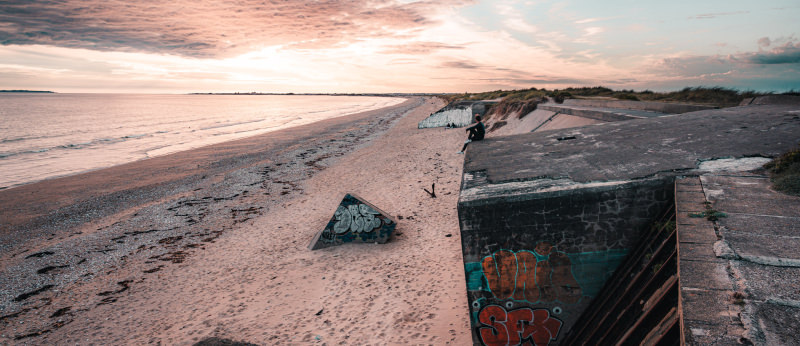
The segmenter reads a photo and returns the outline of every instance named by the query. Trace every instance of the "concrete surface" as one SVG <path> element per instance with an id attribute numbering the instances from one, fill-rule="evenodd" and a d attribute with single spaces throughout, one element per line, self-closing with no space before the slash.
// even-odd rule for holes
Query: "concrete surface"
<path id="1" fill-rule="evenodd" d="M 679 192 L 686 179 L 678 181 L 677 204 L 693 206 L 679 211 L 680 272 L 684 335 L 687 344 L 755 343 L 760 345 L 795 344 L 800 342 L 794 330 L 800 321 L 800 254 L 796 251 L 800 243 L 800 198 L 781 194 L 770 189 L 768 177 L 754 174 L 706 174 L 694 179 L 692 186 L 700 186 L 700 193 Z M 726 214 L 714 222 L 701 217 L 686 218 L 708 208 Z"/>
<path id="2" fill-rule="evenodd" d="M 539 127 L 529 132 L 537 132 L 560 129 L 578 127 L 602 123 L 602 121 L 594 119 L 558 113 L 550 119 L 550 121 L 544 123 Z"/>
<path id="3" fill-rule="evenodd" d="M 784 218 L 797 216 L 783 206 L 792 200 L 761 190 L 747 191 L 723 187 L 744 179 L 743 187 L 764 186 L 765 177 L 741 172 L 756 169 L 769 159 L 800 145 L 800 102 L 762 105 L 755 102 L 749 106 L 615 122 L 583 127 L 490 138 L 471 144 L 466 155 L 458 208 L 474 342 L 478 344 L 515 344 L 514 335 L 532 335 L 533 327 L 552 338 L 538 339 L 537 344 L 558 344 L 603 283 L 589 282 L 575 273 L 585 273 L 604 281 L 639 237 L 645 225 L 655 219 L 677 195 L 681 286 L 682 324 L 685 339 L 694 344 L 723 343 L 746 341 L 787 343 L 786 329 L 800 314 L 795 310 L 800 304 L 794 294 L 761 293 L 753 283 L 746 292 L 731 276 L 764 275 L 759 269 L 781 267 L 768 275 L 787 283 L 785 292 L 796 292 L 790 282 L 800 258 L 790 252 L 796 245 L 794 219 L 787 223 Z M 743 222 L 741 215 L 761 215 L 758 225 L 777 225 L 761 235 L 743 231 L 717 231 L 713 225 L 687 215 L 705 210 L 707 200 L 732 217 L 719 220 L 721 227 L 733 227 Z M 546 290 L 563 290 L 567 298 L 541 299 Z M 675 179 L 684 176 L 704 176 L 685 183 L 676 188 Z M 731 307 L 743 306 L 741 322 L 734 319 L 739 312 Z M 538 276 L 540 265 L 549 278 Z M 763 302 L 751 307 L 747 299 Z M 698 231 L 682 232 L 685 227 L 694 227 Z M 726 267 L 725 261 L 743 262 Z M 540 320 L 523 319 L 539 314 Z M 539 296 L 528 289 L 536 285 Z M 578 259 L 597 256 L 585 262 Z M 775 209 L 777 214 L 764 212 Z"/>
<path id="4" fill-rule="evenodd" d="M 563 105 L 568 106 L 622 109 L 646 111 L 669 114 L 678 114 L 717 108 L 710 106 L 695 105 L 676 103 L 657 102 L 647 101 L 634 101 L 610 99 L 565 99 Z"/>
<path id="5" fill-rule="evenodd" d="M 576 116 L 608 122 L 644 118 L 656 117 L 666 115 L 667 113 L 654 112 L 650 111 L 610 108 L 577 106 L 553 104 L 540 105 L 542 109 Z"/>
<path id="6" fill-rule="evenodd" d="M 513 182 L 523 185 L 527 182 L 540 184 L 547 180 L 578 184 L 597 182 L 617 182 L 659 176 L 685 175 L 697 170 L 701 162 L 722 158 L 774 157 L 800 144 L 800 106 L 764 105 L 731 108 L 609 123 L 586 127 L 540 132 L 503 137 L 487 138 L 470 146 L 465 158 L 464 177 L 480 175 L 481 179 L 464 179 L 463 190 L 488 188 L 492 185 Z"/>

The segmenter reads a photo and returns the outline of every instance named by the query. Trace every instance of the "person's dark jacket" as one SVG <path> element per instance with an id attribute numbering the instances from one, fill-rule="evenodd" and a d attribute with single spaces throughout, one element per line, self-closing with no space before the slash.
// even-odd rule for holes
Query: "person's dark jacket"
<path id="1" fill-rule="evenodd" d="M 477 122 L 477 123 L 467 128 L 466 131 L 473 132 L 474 132 L 474 134 L 471 139 L 474 140 L 481 140 L 484 138 L 485 134 L 485 125 L 481 122 Z"/>

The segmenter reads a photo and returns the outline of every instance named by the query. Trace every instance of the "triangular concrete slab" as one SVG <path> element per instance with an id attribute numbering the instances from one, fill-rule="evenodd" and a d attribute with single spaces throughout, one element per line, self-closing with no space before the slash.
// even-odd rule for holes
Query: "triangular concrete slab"
<path id="1" fill-rule="evenodd" d="M 354 194 L 346 194 L 325 228 L 314 237 L 309 245 L 309 249 L 314 250 L 346 243 L 386 243 L 396 226 L 397 222 L 394 218 L 358 196 Z"/>

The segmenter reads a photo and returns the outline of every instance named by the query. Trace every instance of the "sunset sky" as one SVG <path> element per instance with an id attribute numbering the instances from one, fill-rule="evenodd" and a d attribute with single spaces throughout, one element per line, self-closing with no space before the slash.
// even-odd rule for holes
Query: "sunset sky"
<path id="1" fill-rule="evenodd" d="M 0 89 L 30 89 L 63 92 L 133 92 L 142 93 L 227 92 L 471 92 L 504 89 L 601 85 L 617 89 L 675 90 L 687 86 L 718 86 L 765 91 L 800 90 L 800 4 L 797 0 L 607 1 L 386 1 L 380 0 L 326 1 L 92 0 L 39 1 L 35 0 L 11 0 L 0 3 Z"/>

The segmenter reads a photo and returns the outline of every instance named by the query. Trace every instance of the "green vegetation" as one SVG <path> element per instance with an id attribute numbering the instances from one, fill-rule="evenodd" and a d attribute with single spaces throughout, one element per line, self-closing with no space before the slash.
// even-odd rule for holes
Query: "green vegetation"
<path id="1" fill-rule="evenodd" d="M 531 89 L 515 90 L 500 90 L 478 93 L 449 94 L 438 96 L 449 102 L 460 101 L 489 100 L 498 100 L 508 102 L 514 102 L 538 100 L 551 95 L 553 91 L 548 91 L 545 89 L 529 88 Z"/>
<path id="2" fill-rule="evenodd" d="M 548 96 L 552 97 L 555 93 L 542 89 L 533 88 L 522 90 L 501 90 L 472 94 L 468 93 L 443 95 L 439 96 L 448 102 L 461 101 L 488 100 L 500 100 L 497 104 L 492 106 L 492 112 L 487 112 L 485 120 L 494 113 L 507 115 L 516 112 L 521 118 L 536 109 L 538 103 L 546 102 Z M 491 130 L 497 129 L 506 123 L 500 125 L 496 125 Z M 504 117 L 498 120 L 504 120 Z"/>
<path id="3" fill-rule="evenodd" d="M 714 210 L 711 205 L 711 202 L 705 200 L 703 203 L 706 210 L 700 213 L 688 213 L 688 216 L 694 218 L 705 218 L 710 221 L 716 221 L 720 218 L 727 217 L 726 213 Z"/>
<path id="4" fill-rule="evenodd" d="M 688 87 L 678 91 L 666 92 L 655 92 L 648 90 L 641 91 L 627 90 L 614 90 L 600 86 L 595 87 L 586 87 L 549 90 L 533 88 L 520 90 L 501 90 L 479 93 L 452 94 L 440 96 L 449 102 L 464 100 L 488 100 L 499 99 L 502 103 L 541 102 L 543 98 L 548 97 L 559 103 L 568 98 L 601 98 L 627 100 L 670 102 L 700 104 L 721 107 L 735 106 L 745 99 L 758 96 L 773 94 L 753 91 L 741 91 L 720 87 Z M 800 95 L 800 92 L 792 91 L 782 94 L 791 95 Z"/>
<path id="5" fill-rule="evenodd" d="M 688 213 L 688 216 L 694 218 L 705 218 L 710 221 L 716 221 L 720 218 L 724 217 L 728 217 L 726 213 L 717 211 L 712 209 L 707 209 L 707 210 L 700 213 Z"/>
<path id="6" fill-rule="evenodd" d="M 775 190 L 783 192 L 790 195 L 800 196 L 800 148 L 797 148 L 782 155 L 770 162 L 764 165 L 764 168 L 768 170 L 771 174 L 771 179 Z"/>
<path id="7" fill-rule="evenodd" d="M 526 100 L 511 100 L 505 99 L 500 102 L 492 107 L 493 113 L 507 115 L 516 111 L 519 117 L 523 117 L 532 111 L 536 110 L 538 103 L 546 101 L 545 99 L 539 98 L 540 99 Z M 505 117 L 501 118 L 505 120 Z"/>
<path id="8" fill-rule="evenodd" d="M 550 92 L 544 89 L 530 88 L 532 89 L 516 90 L 501 90 L 479 93 L 448 94 L 448 95 L 439 96 L 449 102 L 457 101 L 484 100 L 490 100 L 501 99 L 508 102 L 517 101 L 528 101 L 541 98 L 549 95 Z"/>

